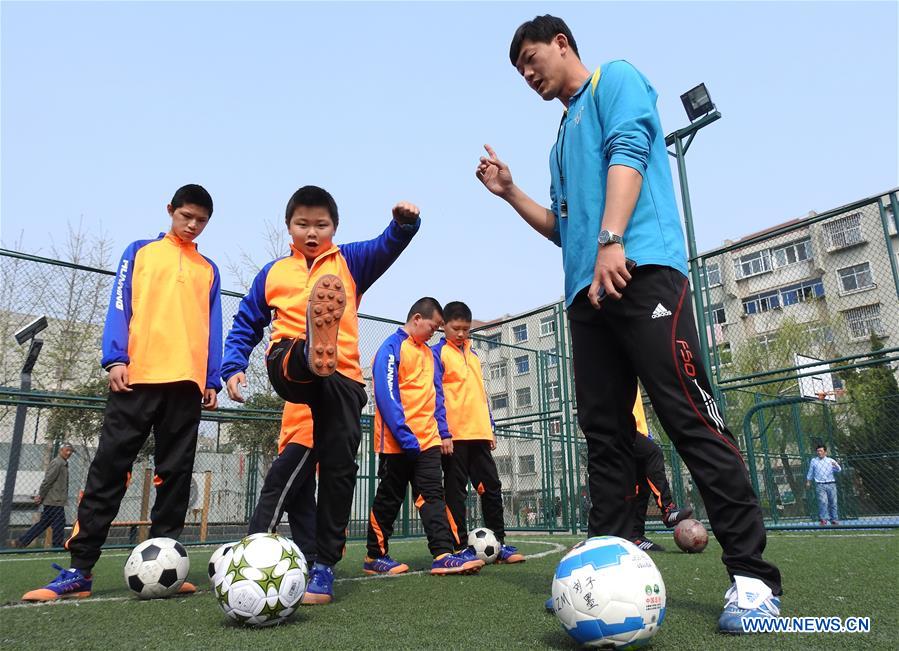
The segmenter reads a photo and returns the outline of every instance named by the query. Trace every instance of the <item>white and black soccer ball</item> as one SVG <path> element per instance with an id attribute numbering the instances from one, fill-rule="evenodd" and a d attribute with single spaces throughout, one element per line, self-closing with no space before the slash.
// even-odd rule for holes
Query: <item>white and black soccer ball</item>
<path id="1" fill-rule="evenodd" d="M 209 559 L 207 571 L 210 582 L 211 589 L 215 589 L 215 582 L 214 577 L 217 570 L 221 564 L 220 561 L 224 558 L 226 554 L 236 543 L 230 542 L 222 545 L 215 550 Z"/>
<path id="2" fill-rule="evenodd" d="M 473 548 L 477 558 L 488 564 L 494 563 L 499 554 L 501 545 L 492 530 L 482 527 L 470 532 L 468 536 L 468 544 Z"/>
<path id="3" fill-rule="evenodd" d="M 181 587 L 189 573 L 189 560 L 185 547 L 175 540 L 170 538 L 154 538 L 141 543 L 134 548 L 124 566 L 124 578 L 129 589 L 142 599 L 167 597 L 177 592 Z"/>
<path id="4" fill-rule="evenodd" d="M 299 548 L 290 540 L 274 533 L 255 533 L 241 540 L 224 554 L 213 577 L 214 593 L 222 610 L 229 618 L 251 626 L 267 626 L 281 623 L 295 611 L 305 591 L 307 571 L 306 560 Z"/>
<path id="5" fill-rule="evenodd" d="M 574 548 L 560 561 L 552 582 L 552 597 L 553 611 L 566 631 L 581 645 L 593 647 L 636 648 L 648 644 L 664 621 L 666 610 L 666 590 L 661 575 L 648 554 L 626 540 L 612 536 L 593 537 Z"/>

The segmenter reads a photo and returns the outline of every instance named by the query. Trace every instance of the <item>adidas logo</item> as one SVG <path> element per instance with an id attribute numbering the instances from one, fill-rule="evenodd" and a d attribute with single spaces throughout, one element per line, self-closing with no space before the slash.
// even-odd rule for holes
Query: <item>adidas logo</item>
<path id="1" fill-rule="evenodd" d="M 671 316 L 672 313 L 667 309 L 660 303 L 659 303 L 653 311 L 651 315 L 653 319 L 661 318 L 662 317 Z"/>

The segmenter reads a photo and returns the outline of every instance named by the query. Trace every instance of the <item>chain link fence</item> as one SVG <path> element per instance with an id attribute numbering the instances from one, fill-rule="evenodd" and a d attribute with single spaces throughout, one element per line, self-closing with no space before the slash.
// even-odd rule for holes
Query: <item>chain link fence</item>
<path id="1" fill-rule="evenodd" d="M 816 488 L 805 483 L 815 444 L 823 441 L 843 469 L 837 479 L 840 520 L 844 525 L 899 526 L 899 387 L 896 382 L 899 353 L 899 288 L 896 192 L 783 225 L 699 256 L 702 284 L 695 291 L 716 397 L 739 443 L 770 527 L 817 526 Z M 14 472 L 7 539 L 0 541 L 5 549 L 41 517 L 33 499 L 62 441 L 71 441 L 78 452 L 70 458 L 66 521 L 70 528 L 102 422 L 107 385 L 97 359 L 113 273 L 96 268 L 110 265 L 95 257 L 86 266 L 1 250 L 0 265 L 0 486 Z M 475 324 L 472 347 L 480 357 L 496 432 L 495 458 L 502 486 L 507 530 L 584 531 L 590 504 L 586 480 L 586 448 L 576 423 L 569 336 L 562 303 L 496 321 Z M 222 393 L 218 412 L 203 412 L 184 541 L 230 540 L 243 532 L 276 449 L 282 401 L 270 392 L 263 360 L 264 343 L 251 355 L 246 403 L 239 406 Z M 396 320 L 360 316 L 360 354 L 370 399 L 363 415 L 363 438 L 357 461 L 360 467 L 349 532 L 351 538 L 364 538 L 377 482 L 377 462 L 372 443 L 371 363 L 378 347 L 401 324 Z M 147 535 L 154 495 L 151 439 L 132 468 L 129 487 L 109 537 L 109 544 L 130 544 Z M 674 500 L 694 507 L 698 518 L 706 517 L 698 491 L 647 402 L 648 422 L 665 455 Z M 21 385 L 20 372 L 27 355 L 12 333 L 41 314 L 49 320 L 28 388 Z M 396 535 L 419 535 L 423 531 L 410 500 L 396 525 Z M 224 326 L 227 331 L 242 295 L 222 292 Z M 468 502 L 472 527 L 483 520 L 475 491 Z M 17 452 L 10 448 L 18 414 L 23 438 Z M 659 528 L 658 509 L 650 502 L 647 526 Z M 31 546 L 51 546 L 50 530 L 36 537 Z"/>

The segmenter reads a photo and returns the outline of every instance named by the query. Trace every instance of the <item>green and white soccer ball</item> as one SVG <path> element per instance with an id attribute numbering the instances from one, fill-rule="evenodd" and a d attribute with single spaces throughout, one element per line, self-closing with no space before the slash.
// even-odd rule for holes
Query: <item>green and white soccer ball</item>
<path id="1" fill-rule="evenodd" d="M 281 623 L 295 611 L 304 593 L 307 573 L 307 564 L 303 554 L 291 540 L 276 534 L 258 533 L 244 538 L 227 551 L 220 561 L 213 577 L 214 593 L 223 612 L 230 618 L 249 626 L 268 626 Z"/>

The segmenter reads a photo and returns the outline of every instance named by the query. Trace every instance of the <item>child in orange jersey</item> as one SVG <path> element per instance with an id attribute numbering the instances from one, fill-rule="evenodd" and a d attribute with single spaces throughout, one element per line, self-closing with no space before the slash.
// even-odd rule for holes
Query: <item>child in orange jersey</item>
<path id="1" fill-rule="evenodd" d="M 525 557 L 514 547 L 504 544 L 505 534 L 501 484 L 496 465 L 491 452 L 496 446 L 480 360 L 472 349 L 469 336 L 472 319 L 471 309 L 465 303 L 454 301 L 444 306 L 445 336 L 432 347 L 435 360 L 435 375 L 437 383 L 442 384 L 448 429 L 452 437 L 452 451 L 442 457 L 446 502 L 457 528 L 457 547 L 467 546 L 466 504 L 469 480 L 480 496 L 486 527 L 492 530 L 502 546 L 495 562 L 509 564 L 523 562 Z"/>
<path id="2" fill-rule="evenodd" d="M 361 412 L 367 400 L 359 359 L 357 307 L 364 292 L 388 269 L 412 239 L 420 226 L 419 209 L 410 203 L 398 203 L 393 209 L 393 219 L 381 235 L 372 240 L 336 246 L 332 241 L 339 222 L 336 202 L 328 192 L 316 186 L 302 186 L 289 200 L 284 218 L 292 241 L 290 254 L 266 265 L 255 278 L 238 311 L 226 340 L 222 373 L 231 399 L 244 401 L 239 387 L 246 386 L 245 372 L 252 349 L 262 340 L 265 326 L 272 324 L 271 339 L 266 356 L 268 375 L 274 389 L 285 401 L 309 405 L 314 423 L 313 440 L 319 467 L 319 507 L 316 514 L 317 562 L 313 565 L 307 592 L 319 595 L 319 603 L 329 603 L 333 597 L 333 566 L 342 558 L 358 467 L 355 460 L 361 438 Z"/>
<path id="3" fill-rule="evenodd" d="M 451 449 L 452 442 L 446 429 L 442 395 L 434 380 L 434 357 L 426 342 L 443 323 L 441 307 L 434 298 L 426 297 L 416 302 L 409 311 L 406 323 L 385 341 L 376 354 L 372 371 L 376 404 L 374 428 L 374 444 L 380 458 L 379 483 L 371 511 L 368 532 L 368 555 L 363 562 L 363 571 L 368 574 L 399 574 L 408 570 L 408 566 L 388 556 L 388 543 L 398 511 L 405 500 L 407 484 L 411 484 L 415 500 L 428 540 L 429 549 L 434 557 L 430 574 L 452 574 L 478 571 L 483 564 L 469 547 L 455 554 L 448 512 L 444 501 L 441 472 L 441 452 Z"/>
<path id="4" fill-rule="evenodd" d="M 71 569 L 58 568 L 59 576 L 46 586 L 23 595 L 25 601 L 47 601 L 62 598 L 91 596 L 92 570 L 126 490 L 132 464 L 153 429 L 156 497 L 151 514 L 150 537 L 178 538 L 183 528 L 188 504 L 201 409 L 215 409 L 220 386 L 221 336 L 220 277 L 214 262 L 199 253 L 194 242 L 207 225 L 214 207 L 209 193 L 199 185 L 186 185 L 176 191 L 167 209 L 172 224 L 169 232 L 154 239 L 132 242 L 122 256 L 112 291 L 102 342 L 102 365 L 109 375 L 109 393 L 97 451 L 90 467 L 73 532 L 65 547 L 71 552 Z M 194 586 L 185 581 L 180 593 L 195 592 Z"/>

